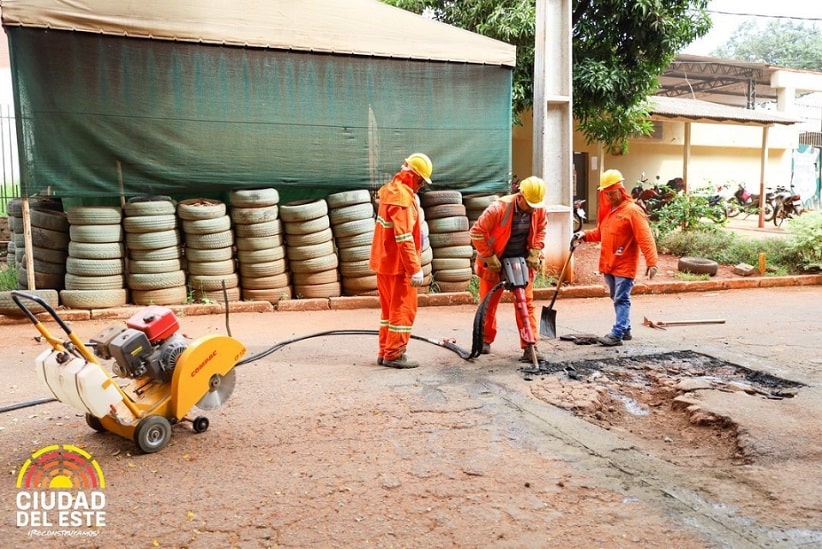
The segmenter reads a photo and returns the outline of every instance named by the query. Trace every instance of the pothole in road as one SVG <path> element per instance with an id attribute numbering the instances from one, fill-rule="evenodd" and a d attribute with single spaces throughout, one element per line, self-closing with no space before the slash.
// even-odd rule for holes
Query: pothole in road
<path id="1" fill-rule="evenodd" d="M 754 459 L 737 443 L 737 427 L 731 418 L 715 414 L 701 406 L 697 394 L 702 391 L 742 392 L 759 398 L 782 399 L 794 397 L 802 384 L 748 368 L 693 351 L 678 351 L 664 353 L 558 362 L 542 361 L 539 368 L 522 369 L 526 379 L 534 382 L 531 387 L 532 393 L 538 399 L 569 410 L 581 417 L 604 428 L 622 431 L 641 442 L 651 452 L 670 461 L 690 466 L 706 466 L 721 463 L 749 463 Z"/>

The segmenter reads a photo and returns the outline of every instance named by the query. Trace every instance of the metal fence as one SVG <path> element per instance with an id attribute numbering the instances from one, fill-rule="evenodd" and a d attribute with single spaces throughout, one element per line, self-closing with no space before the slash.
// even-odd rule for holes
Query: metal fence
<path id="1" fill-rule="evenodd" d="M 15 119 L 13 106 L 8 104 L 0 104 L 0 159 L 2 163 L 2 180 L 0 184 L 0 215 L 7 215 L 6 209 L 8 201 L 20 196 L 19 172 Z"/>

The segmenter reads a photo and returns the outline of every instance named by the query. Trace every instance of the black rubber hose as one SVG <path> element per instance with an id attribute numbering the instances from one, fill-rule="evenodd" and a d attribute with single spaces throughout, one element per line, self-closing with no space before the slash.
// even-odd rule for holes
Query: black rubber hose
<path id="1" fill-rule="evenodd" d="M 473 323 L 472 344 L 472 348 L 468 358 L 472 359 L 478 357 L 481 353 L 483 342 L 483 330 L 490 300 L 494 294 L 501 290 L 505 283 L 505 280 L 495 285 L 480 304 L 475 314 Z"/>
<path id="2" fill-rule="evenodd" d="M 287 345 L 297 342 L 312 338 L 339 335 L 379 335 L 379 330 L 350 329 L 348 330 L 333 330 L 314 333 L 282 341 L 257 354 L 248 357 L 238 362 L 235 366 L 246 364 L 258 360 L 267 356 Z M 443 340 L 439 341 L 412 334 L 410 337 L 413 339 L 433 344 L 444 348 L 456 353 L 461 358 L 467 360 L 471 358 L 469 353 L 452 342 Z"/>
<path id="3" fill-rule="evenodd" d="M 289 344 L 312 338 L 337 335 L 379 335 L 379 331 L 375 330 L 332 330 L 305 335 L 280 342 L 257 354 L 248 357 L 236 363 L 235 367 L 258 360 L 267 356 Z M 453 341 L 440 340 L 436 340 L 412 334 L 410 337 L 413 339 L 430 343 L 449 350 L 456 353 L 461 359 L 468 360 L 471 358 L 468 352 L 458 346 Z M 41 398 L 0 407 L 0 413 L 3 413 L 23 408 L 30 407 L 58 400 L 54 398 Z"/>
<path id="4" fill-rule="evenodd" d="M 51 402 L 56 402 L 57 398 L 49 397 L 47 398 L 43 398 L 20 402 L 15 404 L 8 405 L 0 407 L 0 413 L 4 413 L 16 410 L 39 405 Z"/>

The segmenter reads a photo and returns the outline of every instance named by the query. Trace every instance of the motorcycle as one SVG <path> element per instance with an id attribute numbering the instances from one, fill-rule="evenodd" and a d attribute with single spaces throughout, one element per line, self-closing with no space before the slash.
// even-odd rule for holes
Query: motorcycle
<path id="1" fill-rule="evenodd" d="M 775 205 L 773 219 L 775 225 L 779 227 L 785 219 L 801 215 L 803 209 L 800 195 L 794 192 L 794 187 L 792 184 L 790 190 L 782 186 L 777 186 L 774 198 Z"/>
<path id="2" fill-rule="evenodd" d="M 573 222 L 574 232 L 582 230 L 584 223 L 586 219 L 586 214 L 583 206 L 586 201 L 574 198 L 573 205 Z"/>
<path id="3" fill-rule="evenodd" d="M 708 197 L 707 201 L 710 208 L 709 218 L 716 223 L 724 223 L 727 219 L 729 215 L 725 196 L 722 194 L 723 188 L 720 184 L 716 193 Z"/>
<path id="4" fill-rule="evenodd" d="M 735 217 L 742 213 L 747 217 L 759 213 L 760 198 L 759 194 L 750 193 L 746 188 L 744 183 L 739 183 L 737 189 L 732 196 L 727 201 L 727 213 L 728 217 Z M 763 206 L 764 216 L 764 221 L 771 221 L 774 216 L 774 191 L 767 188 Z"/>
<path id="5" fill-rule="evenodd" d="M 655 184 L 651 187 L 646 189 L 644 185 L 647 183 L 644 172 L 641 178 L 631 190 L 631 196 L 638 205 L 649 215 L 650 219 L 655 220 L 658 216 L 658 211 L 674 198 L 677 192 L 684 188 L 684 180 L 680 177 L 674 178 L 670 180 L 664 185 L 659 184 L 660 177 L 657 176 Z"/>

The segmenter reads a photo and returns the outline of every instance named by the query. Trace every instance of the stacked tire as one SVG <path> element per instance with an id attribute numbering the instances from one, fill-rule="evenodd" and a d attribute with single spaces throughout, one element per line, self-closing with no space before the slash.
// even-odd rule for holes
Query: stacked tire
<path id="1" fill-rule="evenodd" d="M 423 283 L 419 290 L 421 293 L 429 293 L 432 279 L 432 269 L 433 251 L 430 242 L 430 229 L 425 217 L 425 213 L 424 209 L 420 207 L 420 220 L 422 237 L 421 250 L 421 266 L 424 276 Z M 418 194 L 415 198 L 419 207 L 421 202 Z"/>
<path id="2" fill-rule="evenodd" d="M 185 272 L 183 268 L 181 239 L 177 221 L 175 204 L 169 197 L 133 197 L 125 204 L 123 224 L 128 257 L 127 270 L 127 285 L 131 292 L 131 302 L 140 305 L 172 305 L 185 303 L 188 297 Z"/>
<path id="3" fill-rule="evenodd" d="M 341 295 L 341 287 L 338 269 L 339 263 L 334 247 L 327 202 L 321 200 L 291 202 L 280 206 L 280 214 L 286 236 L 286 255 L 292 278 L 294 295 L 298 298 L 320 298 L 337 297 Z"/>
<path id="4" fill-rule="evenodd" d="M 279 192 L 272 188 L 234 190 L 230 193 L 231 217 L 234 224 L 242 299 L 252 301 L 270 301 L 273 305 L 283 299 L 290 299 L 292 295 L 290 286 L 282 232 L 282 222 L 279 216 Z"/>
<path id="5" fill-rule="evenodd" d="M 332 232 L 336 245 L 341 279 L 342 293 L 347 296 L 368 295 L 378 295 L 376 275 L 369 266 L 374 229 L 375 214 L 369 190 L 353 190 L 332 194 L 327 197 Z"/>
<path id="6" fill-rule="evenodd" d="M 463 204 L 465 207 L 470 229 L 487 207 L 501 197 L 495 194 L 481 194 L 479 195 L 470 195 L 463 197 Z"/>
<path id="7" fill-rule="evenodd" d="M 476 222 L 487 207 L 500 198 L 500 196 L 495 194 L 482 194 L 478 195 L 463 196 L 463 205 L 465 206 L 469 224 L 469 230 Z M 473 263 L 476 259 L 476 250 L 474 250 L 472 257 L 472 266 L 473 268 Z"/>
<path id="8" fill-rule="evenodd" d="M 433 254 L 432 265 L 432 284 L 438 292 L 459 292 L 466 291 L 473 275 L 471 267 L 473 252 L 469 232 L 469 224 L 461 194 L 457 191 L 430 191 L 420 196 L 429 230 L 429 238 Z"/>
<path id="9" fill-rule="evenodd" d="M 240 296 L 239 280 L 234 259 L 234 234 L 231 228 L 231 219 L 227 212 L 226 204 L 222 201 L 204 198 L 193 198 L 180 201 L 177 205 L 177 215 L 181 221 L 184 245 L 185 269 L 193 300 L 203 302 L 224 302 L 239 301 Z"/>
<path id="10" fill-rule="evenodd" d="M 119 207 L 103 207 L 82 206 L 71 208 L 67 213 L 70 239 L 66 261 L 65 288 L 60 293 L 60 300 L 63 305 L 72 309 L 101 309 L 126 305 L 128 299 L 125 281 L 122 212 Z"/>
<path id="11" fill-rule="evenodd" d="M 65 263 L 69 238 L 68 229 L 68 222 L 60 200 L 43 197 L 28 198 L 30 211 L 31 239 L 35 289 L 50 289 L 59 291 L 64 288 Z M 7 207 L 17 270 L 18 288 L 28 290 L 27 255 L 23 228 L 22 199 L 16 199 L 8 202 Z"/>

